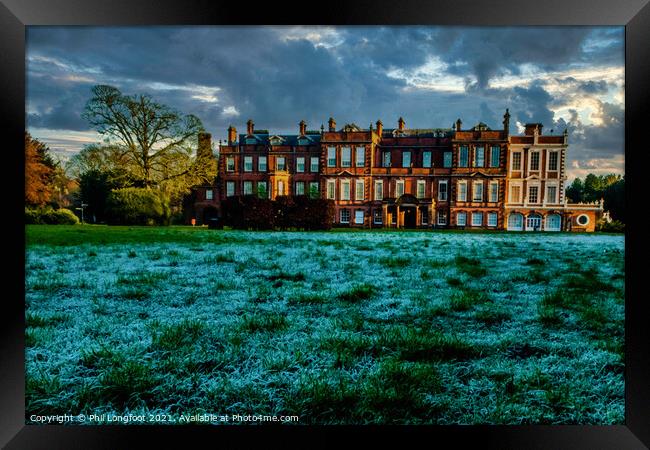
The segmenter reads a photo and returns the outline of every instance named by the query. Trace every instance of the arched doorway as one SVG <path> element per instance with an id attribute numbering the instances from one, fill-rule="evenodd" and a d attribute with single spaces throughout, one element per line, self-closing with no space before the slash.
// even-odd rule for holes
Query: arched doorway
<path id="1" fill-rule="evenodd" d="M 540 215 L 536 213 L 532 213 L 527 216 L 526 221 L 526 231 L 541 231 L 542 220 L 541 215 Z"/>
<path id="2" fill-rule="evenodd" d="M 508 217 L 508 221 L 507 230 L 510 231 L 522 231 L 523 229 L 523 215 L 519 213 L 511 213 Z"/>

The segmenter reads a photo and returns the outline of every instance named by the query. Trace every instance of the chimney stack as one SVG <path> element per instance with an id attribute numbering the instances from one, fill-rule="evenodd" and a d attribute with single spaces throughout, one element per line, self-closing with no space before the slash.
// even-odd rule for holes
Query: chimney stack
<path id="1" fill-rule="evenodd" d="M 503 126 L 504 124 L 504 131 L 507 137 L 508 134 L 509 136 L 509 124 L 510 116 L 509 111 L 507 108 L 506 111 L 503 117 L 504 117 Z"/>
<path id="2" fill-rule="evenodd" d="M 303 120 L 301 120 L 301 121 L 299 124 L 300 135 L 303 136 L 306 134 L 306 122 Z"/>
<path id="3" fill-rule="evenodd" d="M 401 116 L 398 120 L 398 128 L 400 131 L 405 129 L 405 122 L 403 118 Z"/>
<path id="4" fill-rule="evenodd" d="M 252 135 L 254 131 L 254 124 L 251 118 L 247 122 L 247 133 L 248 135 Z"/>
<path id="5" fill-rule="evenodd" d="M 228 145 L 231 145 L 236 142 L 237 138 L 237 132 L 235 127 L 231 125 L 230 125 L 227 131 L 227 137 Z"/>
<path id="6" fill-rule="evenodd" d="M 462 131 L 461 130 L 462 122 L 460 118 L 456 121 L 456 132 Z"/>
<path id="7" fill-rule="evenodd" d="M 376 125 L 377 129 L 377 133 L 380 137 L 382 136 L 383 128 L 383 122 L 382 124 L 381 120 L 377 120 Z"/>
<path id="8" fill-rule="evenodd" d="M 330 117 L 328 122 L 329 130 L 330 132 L 334 132 L 336 127 L 336 123 L 334 119 L 331 117 Z"/>

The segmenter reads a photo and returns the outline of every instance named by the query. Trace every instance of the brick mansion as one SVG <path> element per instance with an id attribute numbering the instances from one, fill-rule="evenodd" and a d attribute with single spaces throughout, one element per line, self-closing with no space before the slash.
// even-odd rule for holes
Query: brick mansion
<path id="1" fill-rule="evenodd" d="M 410 129 L 400 116 L 396 128 L 385 128 L 380 120 L 364 129 L 349 123 L 338 129 L 332 117 L 319 131 L 307 130 L 307 124 L 302 120 L 295 135 L 275 134 L 255 128 L 252 120 L 248 120 L 246 134 L 238 134 L 232 125 L 227 129 L 227 141 L 218 148 L 218 175 L 213 185 L 195 186 L 190 215 L 199 224 L 220 215 L 220 202 L 229 196 L 252 195 L 274 199 L 280 196 L 308 196 L 332 199 L 335 205 L 335 226 L 375 228 L 452 228 L 527 231 L 594 231 L 596 222 L 603 214 L 602 202 L 594 204 L 569 204 L 565 196 L 565 167 L 569 134 L 545 135 L 541 123 L 526 123 L 523 135 L 509 135 L 510 115 L 506 109 L 502 128 L 494 130 L 483 123 L 465 129 L 460 119 L 450 128 Z M 209 145 L 210 136 L 206 134 L 201 139 Z"/>

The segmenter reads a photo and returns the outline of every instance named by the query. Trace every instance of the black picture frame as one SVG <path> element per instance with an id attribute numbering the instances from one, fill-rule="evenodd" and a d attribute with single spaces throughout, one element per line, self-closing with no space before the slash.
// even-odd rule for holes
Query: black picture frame
<path id="1" fill-rule="evenodd" d="M 353 24 L 496 25 L 624 25 L 626 30 L 625 107 L 625 143 L 626 199 L 629 221 L 626 232 L 626 366 L 626 424 L 618 426 L 456 426 L 432 427 L 361 427 L 352 429 L 364 439 L 378 440 L 397 436 L 401 445 L 416 445 L 415 434 L 427 445 L 439 446 L 441 442 L 504 449 L 537 448 L 634 449 L 650 447 L 650 338 L 642 279 L 646 269 L 643 263 L 645 237 L 641 207 L 636 207 L 642 181 L 642 154 L 648 150 L 642 139 L 650 105 L 650 5 L 647 0 L 554 0 L 550 1 L 482 0 L 405 1 L 365 0 L 349 4 L 335 1 L 312 4 L 293 2 L 281 5 L 273 2 L 253 6 L 243 2 L 165 0 L 153 2 L 128 0 L 3 0 L 0 4 L 0 80 L 3 98 L 0 103 L 4 133 L 5 175 L 2 179 L 5 195 L 5 248 L 9 270 L 3 271 L 5 293 L 0 328 L 0 381 L 2 412 L 0 416 L 0 444 L 8 449 L 27 448 L 138 448 L 143 437 L 147 447 L 188 446 L 187 440 L 204 439 L 220 447 L 249 447 L 250 439 L 259 439 L 270 430 L 283 446 L 307 446 L 308 441 L 318 444 L 341 445 L 338 431 L 349 431 L 351 427 L 253 427 L 73 426 L 24 424 L 24 241 L 23 206 L 24 164 L 22 151 L 25 126 L 25 27 L 31 25 L 97 25 L 320 24 L 349 25 Z"/>

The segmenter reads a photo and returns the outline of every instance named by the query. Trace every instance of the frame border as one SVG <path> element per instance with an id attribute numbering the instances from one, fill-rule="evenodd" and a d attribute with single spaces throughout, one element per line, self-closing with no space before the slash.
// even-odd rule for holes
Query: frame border
<path id="1" fill-rule="evenodd" d="M 547 0 L 543 2 L 507 0 L 440 0 L 435 2 L 364 0 L 349 4 L 334 2 L 323 4 L 310 14 L 309 5 L 293 1 L 280 7 L 268 3 L 250 8 L 226 2 L 161 0 L 155 4 L 140 0 L 3 0 L 0 4 L 0 59 L 4 62 L 0 77 L 4 93 L 0 108 L 8 139 L 7 148 L 21 148 L 25 126 L 25 27 L 36 25 L 260 25 L 268 24 L 397 25 L 458 25 L 491 26 L 516 25 L 625 25 L 625 150 L 626 204 L 633 205 L 643 176 L 641 172 L 642 135 L 650 107 L 650 0 Z M 24 284 L 15 282 L 24 278 L 25 236 L 22 220 L 8 221 L 11 270 L 2 274 L 9 288 L 0 325 L 0 386 L 4 413 L 0 418 L 0 444 L 5 448 L 133 448 L 137 439 L 145 437 L 149 444 L 182 445 L 197 438 L 216 440 L 227 448 L 244 445 L 270 431 L 283 441 L 283 446 L 297 445 L 303 439 L 336 445 L 340 441 L 333 431 L 355 431 L 361 439 L 384 440 L 390 435 L 400 443 L 417 433 L 420 438 L 505 449 L 516 448 L 633 449 L 650 447 L 650 363 L 648 315 L 641 289 L 641 273 L 634 263 L 641 260 L 645 237 L 641 229 L 641 214 L 638 208 L 627 212 L 631 222 L 626 225 L 626 297 L 625 426 L 514 426 L 360 427 L 237 427 L 219 428 L 200 426 L 170 427 L 157 426 L 101 427 L 94 426 L 68 427 L 57 425 L 24 425 Z M 23 214 L 22 192 L 15 186 L 24 186 L 24 161 L 20 152 L 6 151 L 11 176 L 2 178 L 4 190 L 15 194 L 8 199 L 11 217 L 21 218 Z"/>

